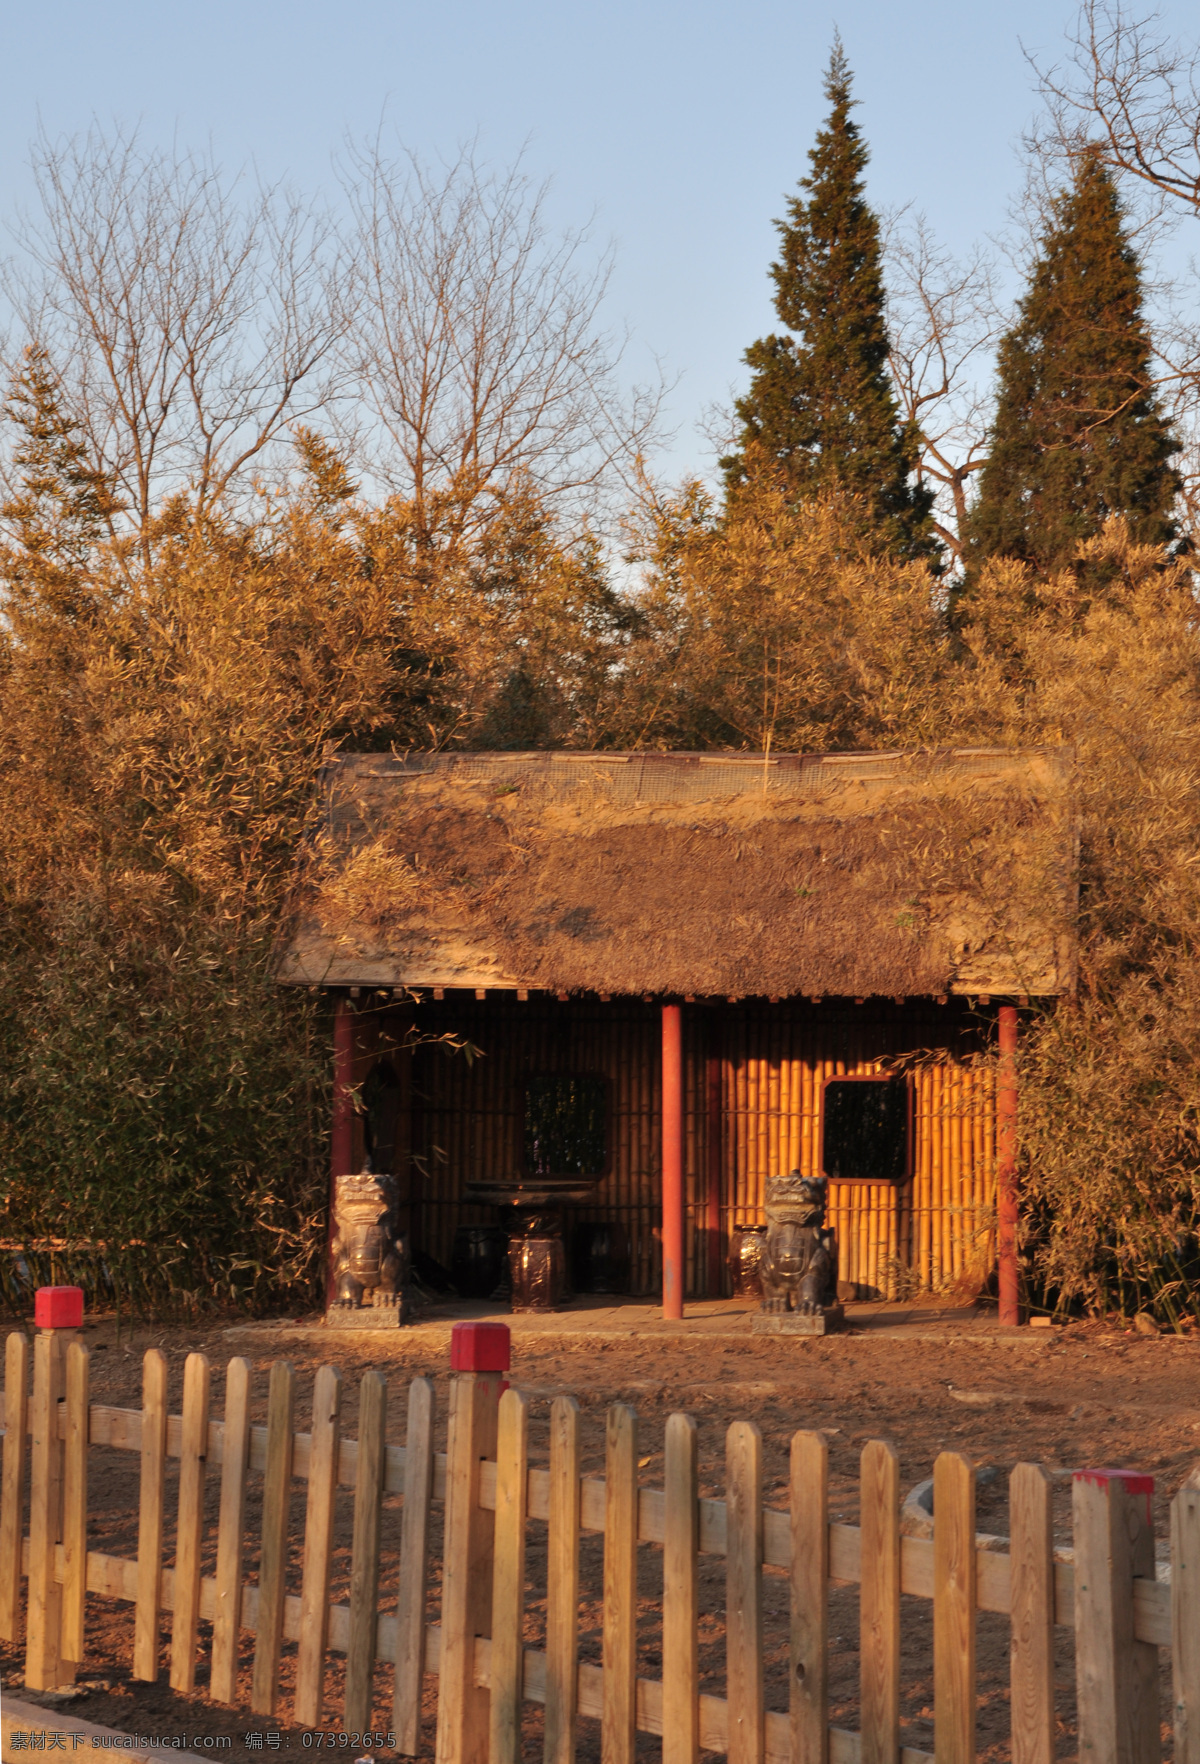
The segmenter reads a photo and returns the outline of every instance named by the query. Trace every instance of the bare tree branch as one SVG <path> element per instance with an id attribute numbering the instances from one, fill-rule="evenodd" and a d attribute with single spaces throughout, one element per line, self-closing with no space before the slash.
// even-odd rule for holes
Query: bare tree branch
<path id="1" fill-rule="evenodd" d="M 354 222 L 355 323 L 346 340 L 347 360 L 371 425 L 372 469 L 388 488 L 415 502 L 419 526 L 428 529 L 435 501 L 456 504 L 464 529 L 515 474 L 530 474 L 543 494 L 562 501 L 595 491 L 615 473 L 628 479 L 654 434 L 662 387 L 621 399 L 616 378 L 624 344 L 599 326 L 610 266 L 607 256 L 591 262 L 587 232 L 553 235 L 546 219 L 546 186 L 535 186 L 518 167 L 504 174 L 487 171 L 467 152 L 438 172 L 408 152 L 389 160 L 377 140 L 349 152 L 345 183 Z"/>
<path id="2" fill-rule="evenodd" d="M 245 482 L 246 471 L 288 427 L 325 407 L 333 389 L 333 349 L 345 326 L 335 239 L 329 222 L 280 189 L 259 190 L 249 199 L 207 159 L 143 148 L 135 134 L 92 132 L 58 144 L 41 137 L 34 147 L 34 169 L 42 213 L 16 229 L 23 254 L 7 290 L 23 337 L 43 345 L 60 379 L 65 407 L 82 428 L 93 458 L 118 484 L 127 522 L 144 537 L 166 497 L 186 492 L 201 518 Z"/>
<path id="3" fill-rule="evenodd" d="M 921 445 L 919 476 L 935 487 L 935 528 L 955 560 L 960 559 L 967 512 L 969 480 L 984 464 L 991 407 L 990 357 L 1003 323 L 993 259 L 979 248 L 961 263 L 935 242 L 924 216 L 901 213 L 884 222 L 884 258 L 888 290 L 889 368 L 903 416 L 916 427 Z"/>
<path id="4" fill-rule="evenodd" d="M 1084 0 L 1068 38 L 1071 49 L 1064 65 L 1043 69 L 1033 62 L 1047 111 L 1047 125 L 1034 136 L 1041 151 L 1071 156 L 1084 141 L 1099 142 L 1110 168 L 1191 212 L 1200 213 L 1200 45 L 1185 45 L 1167 35 L 1159 11 L 1126 12 L 1118 0 Z"/>

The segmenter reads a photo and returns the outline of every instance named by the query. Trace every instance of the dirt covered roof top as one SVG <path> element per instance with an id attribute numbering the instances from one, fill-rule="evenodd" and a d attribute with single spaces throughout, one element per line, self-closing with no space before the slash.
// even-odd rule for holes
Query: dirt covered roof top
<path id="1" fill-rule="evenodd" d="M 1076 852 L 1071 749 L 803 755 L 555 753 L 341 754 L 323 769 L 323 825 L 305 860 L 279 974 L 292 984 L 494 988 L 721 996 L 1010 994 L 1053 995 L 1073 990 Z"/>

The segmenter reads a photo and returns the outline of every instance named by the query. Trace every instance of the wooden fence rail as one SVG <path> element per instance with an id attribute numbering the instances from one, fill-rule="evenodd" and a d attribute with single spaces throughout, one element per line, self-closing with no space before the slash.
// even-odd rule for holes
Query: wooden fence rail
<path id="1" fill-rule="evenodd" d="M 1200 1764 L 1200 1490 L 1184 1487 L 1171 1505 L 1170 1579 L 1156 1579 L 1149 1479 L 1120 1471 L 1078 1472 L 1073 1481 L 1074 1551 L 1054 1551 L 1048 1476 L 1037 1465 L 1018 1465 L 1010 1477 L 1010 1547 L 976 1536 L 974 1470 L 963 1456 L 943 1452 L 935 1463 L 933 1537 L 902 1535 L 898 1459 L 889 1445 L 871 1441 L 862 1452 L 859 1527 L 829 1519 L 827 1446 L 816 1431 L 793 1436 L 786 1510 L 763 1506 L 761 1437 L 753 1423 L 733 1422 L 726 1440 L 725 1500 L 699 1498 L 696 1424 L 681 1414 L 667 1420 L 662 1489 L 638 1484 L 638 1417 L 619 1403 L 607 1415 L 604 1477 L 581 1475 L 580 1409 L 567 1395 L 552 1403 L 548 1467 L 530 1463 L 528 1399 L 490 1372 L 453 1377 L 446 1454 L 434 1454 L 434 1388 L 421 1378 L 409 1386 L 405 1446 L 386 1445 L 387 1381 L 375 1371 L 362 1378 L 357 1439 L 341 1434 L 342 1380 L 331 1366 L 316 1373 L 309 1432 L 296 1430 L 294 1370 L 284 1361 L 271 1367 L 265 1427 L 250 1425 L 252 1370 L 244 1359 L 229 1362 L 222 1420 L 210 1415 L 208 1360 L 188 1355 L 179 1416 L 169 1414 L 166 1359 L 155 1349 L 145 1355 L 141 1411 L 88 1403 L 88 1350 L 65 1330 L 7 1341 L 0 1511 L 0 1639 L 19 1642 L 24 1577 L 26 1682 L 36 1690 L 71 1682 L 82 1659 L 87 1597 L 134 1604 L 133 1677 L 157 1679 L 168 1615 L 170 1685 L 193 1692 L 204 1624 L 211 1624 L 210 1697 L 234 1702 L 242 1640 L 254 1637 L 249 1702 L 259 1716 L 279 1714 L 282 1644 L 297 1642 L 292 1719 L 304 1729 L 330 1722 L 325 1678 L 330 1653 L 346 1656 L 342 1726 L 351 1734 L 373 1728 L 379 1666 L 389 1667 L 390 1732 L 401 1754 L 418 1753 L 426 1679 L 437 1677 L 437 1764 L 519 1764 L 524 1705 L 543 1705 L 545 1764 L 573 1764 L 580 1719 L 599 1721 L 603 1764 L 632 1764 L 638 1732 L 662 1736 L 664 1764 L 696 1764 L 701 1749 L 725 1753 L 734 1764 L 962 1764 L 975 1756 L 977 1613 L 1001 1613 L 1011 1620 L 1011 1754 L 1014 1764 L 1052 1764 L 1056 1751 L 1054 1629 L 1074 1629 L 1081 1754 L 1097 1764 L 1146 1764 L 1160 1757 L 1157 1649 L 1172 1649 L 1176 1764 Z M 140 1471 L 137 1555 L 128 1559 L 86 1548 L 88 1450 L 100 1446 L 136 1453 Z M 932 1602 L 934 1752 L 902 1744 L 903 1594 Z M 859 1586 L 859 1730 L 829 1723 L 829 1589 Z M 705 1556 L 725 1557 L 725 1696 L 700 1691 L 699 1566 Z M 765 1708 L 763 1576 L 774 1569 L 789 1578 L 789 1708 Z M 638 1675 L 638 1550 L 662 1546 L 662 1679 Z M 580 1538 L 603 1535 L 601 1663 L 579 1659 Z M 524 1646 L 529 1522 L 546 1523 L 546 1648 Z M 335 1512 L 341 1489 L 354 1490 L 347 1600 L 331 1599 Z M 380 1589 L 381 1515 L 385 1494 L 403 1496 L 397 1580 Z M 440 1622 L 429 1622 L 431 1512 L 444 1506 Z M 204 1575 L 206 1479 L 219 1475 L 214 1572 Z M 291 1574 L 289 1516 L 295 1484 L 306 1484 L 302 1560 Z M 245 1535 L 249 1478 L 262 1478 L 258 1538 Z M 173 1528 L 168 1525 L 167 1460 L 179 1460 Z M 174 1529 L 173 1565 L 164 1562 L 164 1535 Z M 257 1579 L 245 1578 L 245 1556 L 257 1558 Z"/>

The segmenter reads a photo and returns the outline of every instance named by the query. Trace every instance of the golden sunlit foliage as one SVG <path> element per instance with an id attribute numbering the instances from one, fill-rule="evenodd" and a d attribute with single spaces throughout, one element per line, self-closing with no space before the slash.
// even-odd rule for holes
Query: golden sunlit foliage
<path id="1" fill-rule="evenodd" d="M 463 521 L 454 502 L 364 498 L 330 443 L 301 429 L 295 480 L 224 521 L 174 497 L 138 536 L 113 535 L 104 510 L 117 493 L 58 406 L 49 362 L 32 354 L 15 395 L 18 484 L 6 507 L 0 681 L 0 1133 L 7 1228 L 33 1272 L 72 1270 L 142 1306 L 299 1301 L 311 1293 L 323 1232 L 328 1033 L 316 1007 L 277 988 L 271 966 L 324 757 L 335 748 L 627 747 L 777 750 L 1071 743 L 1079 759 L 1082 962 L 1078 998 L 1029 1015 L 1024 1037 L 1022 1122 L 1027 1276 L 1041 1294 L 1070 1305 L 1155 1304 L 1165 1320 L 1192 1309 L 1197 1260 L 1200 1003 L 1200 634 L 1192 574 L 1112 521 L 1049 580 L 1005 559 L 987 563 L 956 613 L 924 562 L 896 562 L 873 547 L 859 506 L 834 494 L 803 504 L 749 483 L 723 517 L 697 486 L 645 502 L 631 535 L 640 570 L 619 592 L 597 544 L 566 534 L 521 474 Z"/>
<path id="2" fill-rule="evenodd" d="M 253 525 L 198 521 L 182 501 L 165 508 L 146 546 L 116 543 L 96 530 L 92 504 L 108 487 L 86 476 L 81 448 L 44 378 L 20 463 L 26 486 L 4 511 L 12 538 L 3 556 L 7 616 L 0 661 L 0 1129 L 7 1234 L 38 1250 L 34 1266 L 76 1266 L 70 1245 L 97 1244 L 115 1290 L 140 1303 L 280 1300 L 307 1291 L 323 1227 L 326 1046 L 313 1006 L 275 986 L 271 956 L 323 756 L 337 745 L 438 746 L 449 740 L 570 739 L 596 693 L 620 613 L 589 548 L 568 548 L 529 492 L 496 504 L 480 545 L 418 543 L 408 504 L 361 505 L 336 455 L 313 436 L 300 436 L 304 473 L 288 498 L 262 498 Z M 97 1278 L 94 1255 L 80 1276 Z"/>

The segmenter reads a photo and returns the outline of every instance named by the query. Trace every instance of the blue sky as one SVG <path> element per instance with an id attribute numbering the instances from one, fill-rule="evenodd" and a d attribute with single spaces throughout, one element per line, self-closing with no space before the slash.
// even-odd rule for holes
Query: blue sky
<path id="1" fill-rule="evenodd" d="M 207 0 L 205 5 L 123 0 L 114 8 L 50 0 L 18 6 L 4 6 L 6 98 L 0 118 L 0 147 L 10 202 L 28 194 L 27 145 L 39 122 L 52 134 L 84 128 L 92 117 L 139 122 L 148 137 L 211 146 L 227 168 L 252 163 L 269 177 L 333 189 L 329 158 L 345 135 L 373 133 L 383 115 L 405 143 L 432 157 L 478 134 L 484 156 L 505 163 L 524 147 L 531 172 L 554 177 L 553 215 L 567 225 L 595 216 L 597 237 L 617 247 L 609 317 L 633 328 L 632 374 L 656 353 L 680 379 L 669 412 L 678 434 L 669 463 L 677 472 L 708 464 L 696 419 L 739 379 L 741 349 L 772 322 L 766 271 L 775 244 L 771 223 L 798 177 L 823 110 L 821 77 L 836 24 L 855 72 L 861 122 L 871 147 L 870 194 L 879 207 L 913 202 L 955 249 L 1002 227 L 1020 176 L 1014 145 L 1036 106 L 1022 45 L 1046 58 L 1061 52 L 1070 4 L 928 0 L 920 7 L 854 0 L 833 6 L 745 0 L 738 7 L 701 0 L 611 0 L 595 6 L 515 0 L 506 5 L 365 0 L 336 9 L 302 0 Z M 1166 22 L 1190 33 L 1194 23 L 1181 0 L 1167 0 Z"/>

